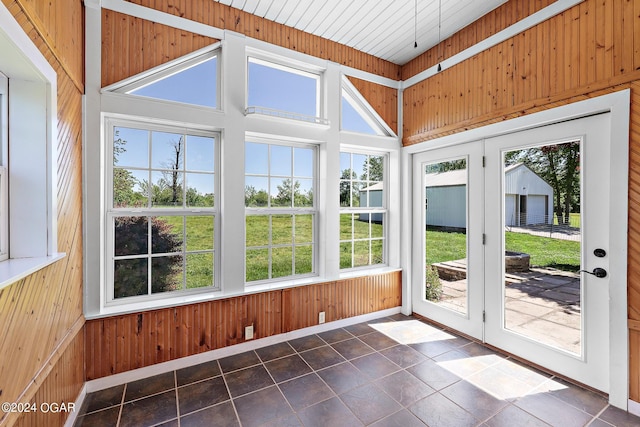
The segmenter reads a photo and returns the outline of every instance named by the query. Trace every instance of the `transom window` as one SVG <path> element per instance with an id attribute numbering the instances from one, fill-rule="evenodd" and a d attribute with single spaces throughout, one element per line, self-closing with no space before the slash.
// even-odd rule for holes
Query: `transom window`
<path id="1" fill-rule="evenodd" d="M 340 269 L 346 269 L 386 263 L 385 248 L 386 197 L 385 192 L 385 156 L 350 152 L 340 152 L 340 159 L 341 172 L 340 183 Z"/>
<path id="2" fill-rule="evenodd" d="M 218 134 L 191 130 L 184 132 L 169 128 L 148 126 L 136 123 L 113 123 L 111 127 L 110 150 L 113 160 L 109 177 L 109 206 L 107 217 L 109 226 L 108 245 L 110 249 L 110 279 L 109 300 L 145 296 L 161 293 L 217 288 L 215 276 L 217 212 L 217 168 Z"/>
<path id="3" fill-rule="evenodd" d="M 214 50 L 189 59 L 182 59 L 174 65 L 166 66 L 157 71 L 152 73 L 122 87 L 118 91 L 130 94 L 163 100 L 216 108 L 218 107 L 219 80 L 219 68 L 218 51 Z"/>
<path id="4" fill-rule="evenodd" d="M 245 196 L 246 218 L 246 282 L 253 282 L 293 276 L 308 275 L 315 273 L 316 221 L 315 183 L 316 179 L 316 147 L 307 145 L 291 145 L 254 142 L 245 142 Z"/>
<path id="5" fill-rule="evenodd" d="M 306 121 L 317 122 L 317 118 L 321 116 L 320 109 L 320 75 L 315 73 L 276 63 L 250 57 L 248 57 L 248 75 L 247 112 L 252 113 L 258 113 Z"/>

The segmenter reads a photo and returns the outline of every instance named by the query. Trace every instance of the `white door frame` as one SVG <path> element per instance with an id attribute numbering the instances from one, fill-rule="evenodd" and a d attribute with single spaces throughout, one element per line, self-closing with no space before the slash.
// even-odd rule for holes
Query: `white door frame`
<path id="1" fill-rule="evenodd" d="M 484 212 L 469 214 L 483 204 L 484 185 L 482 159 L 484 152 L 484 141 L 474 141 L 469 143 L 446 147 L 433 152 L 416 154 L 413 158 L 415 163 L 420 163 L 420 170 L 414 169 L 414 182 L 424 183 L 424 158 L 428 157 L 428 164 L 464 158 L 466 159 L 465 208 L 467 276 L 467 302 L 464 313 L 440 306 L 419 297 L 413 303 L 413 311 L 420 313 L 429 312 L 432 320 L 444 324 L 473 338 L 482 339 L 484 335 L 484 327 L 482 320 L 484 305 L 484 250 L 482 239 L 484 228 Z M 425 233 L 426 215 L 424 202 L 426 185 L 422 184 L 419 188 L 414 187 L 414 200 L 420 199 L 422 203 L 413 203 L 414 234 L 413 243 L 413 266 L 414 270 L 406 276 L 417 277 L 424 274 L 425 262 Z M 414 292 L 423 291 L 423 283 L 414 283 Z"/>
<path id="2" fill-rule="evenodd" d="M 621 91 L 551 109 L 451 135 L 403 148 L 402 161 L 403 206 L 409 209 L 403 209 L 401 240 L 401 248 L 403 264 L 403 313 L 408 314 L 412 312 L 412 276 L 412 223 L 413 165 L 413 154 L 430 149 L 460 144 L 587 116 L 597 113 L 611 112 L 611 187 L 616 191 L 609 208 L 611 221 L 610 240 L 610 252 L 618 255 L 610 258 L 609 270 L 611 278 L 609 308 L 611 316 L 609 322 L 610 374 L 609 403 L 624 410 L 628 409 L 628 362 L 627 287 L 627 234 L 628 212 L 628 157 L 630 102 L 630 89 Z"/>

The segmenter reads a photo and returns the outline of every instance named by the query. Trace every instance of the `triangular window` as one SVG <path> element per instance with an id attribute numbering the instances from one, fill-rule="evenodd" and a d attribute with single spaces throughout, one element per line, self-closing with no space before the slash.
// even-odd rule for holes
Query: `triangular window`
<path id="1" fill-rule="evenodd" d="M 119 84 L 111 89 L 117 92 L 163 100 L 214 108 L 218 108 L 219 78 L 219 70 L 218 51 L 209 51 L 203 54 L 190 55 L 163 65 Z"/>
<path id="2" fill-rule="evenodd" d="M 348 79 L 343 76 L 342 85 L 341 116 L 341 130 L 374 135 L 389 136 L 394 135 L 392 131 Z"/>

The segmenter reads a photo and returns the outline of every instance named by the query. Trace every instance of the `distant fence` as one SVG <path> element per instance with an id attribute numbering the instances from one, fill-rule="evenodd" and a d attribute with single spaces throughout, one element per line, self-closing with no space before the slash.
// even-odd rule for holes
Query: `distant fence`
<path id="1" fill-rule="evenodd" d="M 520 225 L 508 225 L 505 227 L 507 231 L 530 234 L 539 236 L 565 240 L 577 241 L 581 241 L 580 214 L 571 214 L 567 224 L 558 224 L 558 219 L 554 216 L 553 221 L 546 215 L 533 216 L 524 214 L 518 221 L 506 221 L 506 223 L 518 224 Z"/>

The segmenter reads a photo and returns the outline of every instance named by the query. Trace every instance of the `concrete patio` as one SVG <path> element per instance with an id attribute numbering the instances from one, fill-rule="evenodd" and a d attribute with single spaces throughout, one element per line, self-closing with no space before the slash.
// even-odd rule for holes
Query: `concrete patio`
<path id="1" fill-rule="evenodd" d="M 506 328 L 549 345 L 579 354 L 581 334 L 580 277 L 575 273 L 552 269 L 531 268 L 528 272 L 509 273 L 506 278 Z M 437 304 L 459 312 L 465 312 L 467 283 L 466 279 L 447 281 L 441 279 L 443 290 L 441 299 Z"/>

